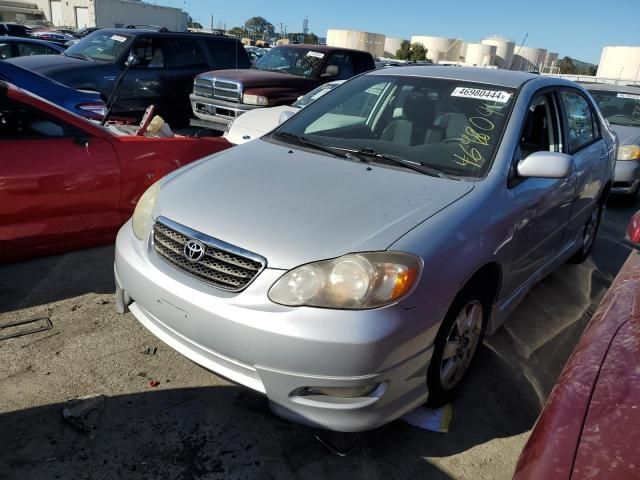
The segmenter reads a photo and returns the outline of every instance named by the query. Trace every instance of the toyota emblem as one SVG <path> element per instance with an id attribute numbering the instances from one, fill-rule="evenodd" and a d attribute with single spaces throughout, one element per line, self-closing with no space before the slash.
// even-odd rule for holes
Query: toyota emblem
<path id="1" fill-rule="evenodd" d="M 205 253 L 205 245 L 197 240 L 190 240 L 184 245 L 183 253 L 187 260 L 194 263 L 200 261 L 204 257 Z"/>

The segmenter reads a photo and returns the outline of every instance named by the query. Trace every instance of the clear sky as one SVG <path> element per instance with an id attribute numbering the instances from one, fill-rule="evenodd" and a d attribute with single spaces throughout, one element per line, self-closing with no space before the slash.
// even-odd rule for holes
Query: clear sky
<path id="1" fill-rule="evenodd" d="M 598 63 L 603 45 L 640 45 L 640 0 L 484 0 L 480 1 L 460 0 L 372 0 L 368 1 L 334 0 L 305 1 L 292 0 L 155 0 L 158 4 L 184 8 L 197 21 L 208 27 L 213 14 L 215 28 L 220 22 L 229 28 L 241 25 L 251 16 L 263 16 L 280 30 L 280 23 L 284 24 L 289 32 L 301 32 L 304 16 L 309 17 L 309 30 L 324 38 L 328 28 L 343 28 L 381 33 L 394 37 L 408 38 L 412 35 L 443 36 L 461 38 L 468 42 L 477 42 L 487 36 L 497 34 L 510 38 L 519 44 L 528 32 L 525 45 L 546 49 L 590 63 Z"/>

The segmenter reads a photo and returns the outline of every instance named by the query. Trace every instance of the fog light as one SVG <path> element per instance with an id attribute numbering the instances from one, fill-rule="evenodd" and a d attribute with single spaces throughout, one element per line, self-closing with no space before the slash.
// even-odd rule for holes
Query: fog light
<path id="1" fill-rule="evenodd" d="M 355 398 L 367 396 L 378 388 L 380 384 L 367 385 L 352 387 L 306 387 L 304 390 L 304 394 L 309 395 L 322 395 L 343 398 Z"/>

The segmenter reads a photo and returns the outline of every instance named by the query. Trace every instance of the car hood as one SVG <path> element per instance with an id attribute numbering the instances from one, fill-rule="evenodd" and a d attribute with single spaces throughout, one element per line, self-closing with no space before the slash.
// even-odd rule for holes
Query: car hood
<path id="1" fill-rule="evenodd" d="M 198 76 L 202 77 L 233 80 L 241 83 L 245 89 L 251 87 L 275 87 L 279 88 L 286 87 L 297 87 L 311 89 L 317 83 L 312 79 L 285 73 L 272 72 L 255 69 L 230 69 L 228 70 L 218 70 L 204 73 Z"/>
<path id="2" fill-rule="evenodd" d="M 359 163 L 331 156 L 257 140 L 234 148 L 181 170 L 163 183 L 153 216 L 163 216 L 193 229 L 264 256 L 270 268 L 288 269 L 309 262 L 339 256 L 350 252 L 384 250 L 417 225 L 470 192 L 475 187 L 472 182 L 441 179 L 393 167 Z"/>
<path id="3" fill-rule="evenodd" d="M 69 57 L 64 55 L 35 55 L 29 56 L 16 57 L 6 61 L 48 77 L 54 77 L 59 73 L 66 73 L 73 70 L 86 68 L 90 66 L 99 65 L 98 63 L 92 61 Z"/>
<path id="4" fill-rule="evenodd" d="M 611 124 L 611 126 L 615 133 L 617 134 L 620 146 L 625 145 L 640 145 L 640 127 L 635 127 L 619 125 Z"/>
<path id="5" fill-rule="evenodd" d="M 280 122 L 280 116 L 285 112 L 291 112 L 295 113 L 299 111 L 299 108 L 288 106 L 277 106 L 279 107 L 263 108 L 251 110 L 236 118 L 233 122 L 227 136 L 230 141 L 234 143 L 243 143 L 236 139 L 242 140 L 244 136 L 249 136 L 248 140 L 253 140 L 262 136 L 277 127 Z"/>

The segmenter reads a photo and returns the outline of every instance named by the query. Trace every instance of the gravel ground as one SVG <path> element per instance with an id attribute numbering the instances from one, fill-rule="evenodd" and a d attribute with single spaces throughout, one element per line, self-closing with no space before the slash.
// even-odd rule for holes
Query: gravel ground
<path id="1" fill-rule="evenodd" d="M 271 415 L 263 398 L 231 384 L 193 364 L 150 335 L 130 314 L 117 315 L 113 308 L 112 245 L 0 267 L 0 324 L 36 316 L 49 316 L 54 328 L 0 343 L 0 479 L 46 479 L 55 478 L 120 479 L 314 479 L 318 478 L 383 479 L 445 478 L 468 479 L 510 479 L 520 451 L 540 409 L 584 327 L 630 250 L 622 241 L 624 228 L 634 208 L 614 205 L 608 209 L 593 258 L 579 266 L 565 266 L 536 286 L 503 327 L 486 341 L 454 406 L 449 434 L 428 432 L 399 421 L 367 434 L 343 434 L 323 432 L 281 420 Z M 105 395 L 103 408 L 90 434 L 79 430 L 64 421 L 61 413 L 69 399 L 89 395 Z M 331 452 L 316 437 L 348 454 L 343 457 Z"/>

